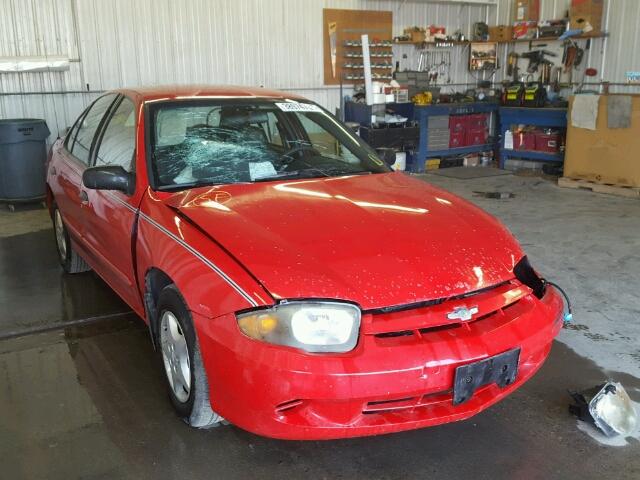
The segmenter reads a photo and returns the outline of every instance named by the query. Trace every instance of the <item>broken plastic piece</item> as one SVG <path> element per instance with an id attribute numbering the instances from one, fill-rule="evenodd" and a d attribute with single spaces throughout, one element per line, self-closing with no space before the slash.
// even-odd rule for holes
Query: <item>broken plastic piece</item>
<path id="1" fill-rule="evenodd" d="M 638 421 L 636 412 L 626 391 L 619 382 L 608 381 L 604 384 L 581 392 L 569 391 L 576 404 L 569 407 L 570 412 L 583 421 L 591 423 L 609 437 L 620 435 L 626 436 L 631 434 L 635 429 Z"/>

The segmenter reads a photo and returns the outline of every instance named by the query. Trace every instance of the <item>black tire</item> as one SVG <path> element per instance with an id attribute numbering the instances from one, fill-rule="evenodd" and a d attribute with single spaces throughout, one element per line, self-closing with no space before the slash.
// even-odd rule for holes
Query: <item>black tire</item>
<path id="1" fill-rule="evenodd" d="M 222 417 L 212 410 L 209 399 L 209 386 L 200 351 L 196 333 L 194 329 L 191 315 L 184 300 L 174 284 L 164 287 L 159 296 L 157 309 L 158 315 L 156 322 L 157 341 L 160 362 L 165 374 L 170 399 L 178 415 L 189 425 L 196 428 L 211 428 L 226 423 Z M 169 368 L 165 362 L 162 338 L 163 332 L 163 317 L 169 312 L 177 320 L 182 334 L 186 342 L 189 360 L 190 386 L 187 399 L 179 399 L 174 390 L 170 378 Z"/>
<path id="2" fill-rule="evenodd" d="M 52 218 L 55 238 L 59 261 L 64 271 L 71 274 L 85 272 L 92 269 L 79 254 L 73 249 L 68 232 L 65 225 L 60 212 L 55 204 L 52 210 Z"/>

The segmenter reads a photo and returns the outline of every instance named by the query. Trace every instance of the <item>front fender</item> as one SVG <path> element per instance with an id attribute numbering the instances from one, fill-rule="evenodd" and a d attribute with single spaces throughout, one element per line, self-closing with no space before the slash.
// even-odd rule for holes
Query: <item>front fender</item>
<path id="1" fill-rule="evenodd" d="M 150 195 L 145 195 L 141 205 L 136 244 L 137 256 L 137 268 L 141 291 L 145 289 L 144 281 L 146 273 L 151 268 L 158 268 L 171 278 L 185 299 L 189 309 L 201 315 L 211 318 L 249 308 L 272 305 L 274 301 L 270 294 L 255 280 L 243 266 L 197 228 L 185 221 L 171 209 Z"/>

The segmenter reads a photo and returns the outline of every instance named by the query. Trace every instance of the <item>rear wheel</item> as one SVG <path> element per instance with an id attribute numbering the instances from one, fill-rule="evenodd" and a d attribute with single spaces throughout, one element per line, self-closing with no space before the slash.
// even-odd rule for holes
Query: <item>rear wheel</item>
<path id="1" fill-rule="evenodd" d="M 223 418 L 212 410 L 209 399 L 209 386 L 191 316 L 180 294 L 174 285 L 169 285 L 161 291 L 158 302 L 158 344 L 160 348 L 160 353 L 166 376 L 170 398 L 179 416 L 192 427 L 205 428 L 217 426 L 224 422 Z"/>
<path id="2" fill-rule="evenodd" d="M 56 244 L 60 263 L 66 273 L 78 273 L 91 270 L 88 264 L 75 251 L 72 246 L 70 240 L 69 235 L 59 210 L 55 205 L 53 211 L 53 222 Z"/>

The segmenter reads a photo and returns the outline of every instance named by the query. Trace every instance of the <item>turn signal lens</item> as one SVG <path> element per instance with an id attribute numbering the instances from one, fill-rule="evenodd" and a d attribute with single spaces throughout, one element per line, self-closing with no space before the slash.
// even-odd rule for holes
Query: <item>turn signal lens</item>
<path id="1" fill-rule="evenodd" d="M 247 335 L 252 338 L 260 340 L 264 339 L 265 336 L 276 328 L 278 324 L 277 318 L 268 314 L 260 313 L 251 315 L 240 318 L 238 321 L 240 329 Z"/>

